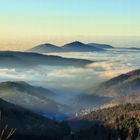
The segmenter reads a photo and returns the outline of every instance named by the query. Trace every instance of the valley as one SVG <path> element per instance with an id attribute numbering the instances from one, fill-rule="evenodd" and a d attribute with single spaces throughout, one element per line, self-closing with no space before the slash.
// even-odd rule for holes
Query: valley
<path id="1" fill-rule="evenodd" d="M 38 127 L 42 127 L 40 135 L 47 137 L 52 137 L 52 139 L 64 140 L 91 139 L 97 137 L 97 140 L 103 138 L 113 140 L 113 134 L 116 140 L 120 137 L 126 137 L 121 135 L 124 128 L 120 128 L 125 120 L 119 119 L 123 116 L 130 113 L 126 119 L 135 119 L 132 121 L 139 121 L 137 117 L 139 115 L 140 87 L 139 89 L 140 81 L 140 65 L 138 61 L 139 55 L 139 50 L 131 49 L 119 49 L 106 44 L 100 44 L 92 43 L 86 44 L 76 41 L 60 47 L 47 43 L 34 48 L 32 53 L 32 49 L 25 52 L 7 51 L 0 51 L 0 85 L 1 111 L 8 116 L 13 116 L 14 118 L 10 120 L 7 118 L 8 123 L 12 126 L 22 131 L 17 124 L 21 118 L 14 117 L 15 113 L 20 115 L 22 109 L 23 115 L 27 117 L 27 119 L 23 121 L 29 125 L 33 122 L 27 122 L 29 118 L 34 116 L 40 117 L 41 121 L 47 119 L 56 125 L 60 125 L 55 127 L 57 128 L 61 127 L 61 123 L 67 128 L 67 132 L 64 134 L 59 131 L 54 137 L 43 133 L 50 128 L 46 128 L 37 122 L 34 122 Z M 34 135 L 31 135 L 37 130 L 36 126 L 30 126 L 33 132 L 29 130 L 25 133 L 30 133 L 32 138 L 35 139 Z M 21 137 L 20 131 L 14 138 L 22 137 L 27 139 L 31 138 L 25 135 Z M 139 136 L 135 134 L 133 128 L 132 131 L 126 134 L 129 138 L 131 134 L 137 137 Z M 26 115 L 26 111 L 34 114 L 30 116 Z M 103 135 L 101 138 L 99 133 L 100 129 Z M 118 116 L 117 112 L 123 112 Z M 134 112 L 134 118 L 130 115 Z M 27 130 L 27 126 L 25 125 L 24 129 Z M 15 125 L 11 122 L 15 120 Z M 9 109 L 12 110 L 8 113 Z M 115 112 L 111 111 L 115 109 Z M 34 118 L 30 119 L 34 121 Z M 57 129 L 51 131 L 57 131 Z M 59 49 L 64 49 L 63 51 Z M 56 128 L 52 125 L 53 128 Z M 12 106 L 12 108 L 8 107 Z"/>

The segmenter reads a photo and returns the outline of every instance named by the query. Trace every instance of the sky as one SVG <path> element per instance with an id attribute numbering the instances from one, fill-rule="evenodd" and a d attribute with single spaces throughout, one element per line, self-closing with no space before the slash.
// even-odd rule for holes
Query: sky
<path id="1" fill-rule="evenodd" d="M 23 50 L 27 48 L 40 43 L 47 42 L 53 43 L 59 45 L 72 40 L 79 40 L 87 42 L 91 41 L 112 43 L 108 39 L 112 40 L 111 36 L 120 38 L 121 37 L 125 37 L 125 42 L 129 43 L 129 39 L 132 40 L 131 43 L 137 38 L 139 41 L 140 31 L 140 0 L 0 0 L 0 49 L 8 49 Z M 129 38 L 132 37 L 132 39 Z"/>

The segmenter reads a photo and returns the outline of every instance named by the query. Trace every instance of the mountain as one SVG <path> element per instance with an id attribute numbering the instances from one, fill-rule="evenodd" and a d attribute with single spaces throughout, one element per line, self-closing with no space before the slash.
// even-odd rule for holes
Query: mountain
<path id="1" fill-rule="evenodd" d="M 75 104 L 77 111 L 82 110 L 90 109 L 94 108 L 98 108 L 102 105 L 107 103 L 111 101 L 111 98 L 102 96 L 100 96 L 92 94 L 80 93 L 82 94 L 80 94 L 76 97 L 74 102 L 76 102 L 72 104 Z"/>
<path id="2" fill-rule="evenodd" d="M 131 95 L 139 95 L 140 93 L 140 69 L 136 69 L 138 70 L 134 70 L 125 74 L 120 75 L 116 77 L 102 83 L 95 87 L 92 87 L 88 92 L 99 95 L 103 96 L 112 97 L 126 96 Z"/>
<path id="3" fill-rule="evenodd" d="M 123 104 L 132 103 L 133 104 L 140 103 L 140 92 L 138 93 L 134 94 L 136 93 L 134 93 L 127 95 L 116 97 L 111 101 L 111 104 Z"/>
<path id="4" fill-rule="evenodd" d="M 46 44 L 42 44 L 27 50 L 28 52 L 32 52 L 43 53 L 50 53 L 55 52 L 53 53 L 58 52 L 62 52 L 62 48 L 55 45 L 54 45 L 47 43 Z"/>
<path id="5" fill-rule="evenodd" d="M 60 115 L 58 114 L 66 113 L 68 109 L 70 109 L 69 107 L 63 104 L 56 102 L 53 98 L 53 96 L 57 96 L 55 94 L 47 89 L 40 87 L 36 87 L 24 82 L 18 82 L 7 81 L 9 82 L 4 82 L 0 83 L 0 98 L 1 98 L 11 103 L 13 103 L 23 107 L 42 114 L 46 114 L 46 116 L 51 117 L 55 117 L 55 115 Z M 54 116 L 51 116 L 52 115 Z"/>
<path id="6" fill-rule="evenodd" d="M 69 127 L 65 124 L 67 123 L 59 123 L 57 122 L 41 116 L 28 110 L 16 105 L 12 104 L 1 99 L 0 98 L 0 103 L 1 119 L 1 128 L 5 126 L 7 123 L 8 127 L 7 129 L 13 128 L 16 128 L 16 130 L 14 134 L 11 139 L 12 140 L 34 140 L 48 140 L 46 139 L 53 140 L 61 140 L 64 136 L 69 134 Z M 8 133 L 6 130 L 5 133 Z"/>
<path id="7" fill-rule="evenodd" d="M 102 51 L 105 49 L 95 47 L 93 46 L 88 45 L 78 41 L 74 41 L 74 42 L 66 44 L 63 46 L 61 47 L 64 49 L 66 50 L 64 51 L 73 52 L 85 52 L 98 51 Z"/>
<path id="8" fill-rule="evenodd" d="M 86 52 L 99 51 L 103 51 L 104 49 L 105 48 L 97 47 L 97 44 L 93 46 L 91 45 L 85 44 L 81 42 L 77 41 L 75 41 L 64 45 L 60 47 L 50 44 L 46 43 L 48 44 L 42 44 L 27 50 L 29 52 L 45 53 L 51 53 L 66 52 Z M 106 45 L 106 47 L 108 46 L 109 48 L 109 45 Z"/>
<path id="9" fill-rule="evenodd" d="M 110 45 L 104 44 L 91 43 L 86 44 L 93 47 L 95 47 L 103 49 L 113 49 L 114 47 Z"/>
<path id="10" fill-rule="evenodd" d="M 139 47 L 132 47 L 126 48 L 127 47 L 123 48 L 118 48 L 121 49 L 129 49 L 130 50 L 139 51 L 140 49 Z"/>
<path id="11" fill-rule="evenodd" d="M 77 129 L 72 131 L 74 132 L 69 136 L 68 136 L 63 140 L 68 140 L 66 139 L 73 140 L 98 140 L 119 140 L 117 139 L 124 140 L 136 140 L 140 139 L 140 133 L 139 129 L 140 123 L 140 104 L 127 104 L 125 105 L 119 105 L 112 107 L 100 109 L 96 111 L 93 111 L 90 113 L 81 117 L 81 118 L 69 120 L 69 124 L 70 123 L 72 127 L 74 124 Z"/>
<path id="12" fill-rule="evenodd" d="M 51 91 L 46 88 L 41 87 L 37 86 L 33 86 L 27 83 L 28 82 L 20 81 L 9 81 L 5 82 L 1 82 L 0 84 L 0 88 L 1 90 L 14 89 L 12 88 L 19 90 L 21 92 L 27 92 L 32 95 L 38 96 L 40 98 L 44 97 L 43 98 L 43 100 L 46 96 L 48 99 L 48 97 L 50 98 L 57 95 L 55 94 L 57 93 L 55 93 Z"/>
<path id="13" fill-rule="evenodd" d="M 67 58 L 59 57 L 61 56 L 45 55 L 36 53 L 26 52 L 7 51 L 0 51 L 0 67 L 9 68 L 26 68 L 36 66 L 42 65 L 51 66 L 69 66 L 82 67 L 93 62 L 93 61 L 81 59 Z"/>

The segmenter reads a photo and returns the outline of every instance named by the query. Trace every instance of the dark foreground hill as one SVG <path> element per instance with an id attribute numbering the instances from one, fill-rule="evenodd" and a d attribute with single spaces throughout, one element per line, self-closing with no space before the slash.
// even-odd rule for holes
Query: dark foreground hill
<path id="1" fill-rule="evenodd" d="M 16 128 L 16 131 L 11 140 L 61 140 L 64 136 L 69 134 L 69 128 L 66 123 L 59 123 L 57 122 L 41 116 L 25 109 L 21 107 L 17 106 L 0 99 L 0 110 L 2 114 L 1 127 L 3 128 L 7 123 L 8 125 L 8 129 L 11 128 Z"/>
<path id="2" fill-rule="evenodd" d="M 70 122 L 71 126 L 76 125 L 77 125 L 77 131 L 75 131 L 69 136 L 64 139 L 67 140 L 139 140 L 140 138 L 140 104 L 127 104 L 125 105 L 121 105 L 109 108 L 99 109 L 101 110 L 94 111 L 78 119 L 72 120 L 70 120 Z"/>

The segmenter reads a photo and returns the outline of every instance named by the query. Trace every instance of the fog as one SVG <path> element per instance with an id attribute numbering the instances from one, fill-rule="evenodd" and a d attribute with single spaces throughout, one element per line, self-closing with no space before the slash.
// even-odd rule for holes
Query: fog
<path id="1" fill-rule="evenodd" d="M 140 51 L 139 50 L 119 49 L 114 49 L 116 50 L 111 50 L 102 52 L 78 53 L 58 53 L 52 54 L 71 58 L 80 58 L 92 60 L 97 62 L 93 63 L 84 67 L 78 68 L 80 67 L 72 67 L 66 66 L 68 67 L 60 66 L 45 66 L 41 65 L 36 67 L 26 69 L 16 68 L 11 69 L 5 68 L 1 68 L 0 71 L 0 78 L 1 82 L 10 80 L 11 81 L 25 81 L 33 85 L 45 87 L 51 90 L 57 94 L 58 96 L 54 99 L 60 102 L 68 105 L 72 105 L 76 99 L 77 95 L 90 88 L 91 87 L 111 78 L 127 72 L 131 70 L 136 69 L 140 67 L 139 59 L 139 55 Z"/>
<path id="2" fill-rule="evenodd" d="M 139 60 L 139 55 L 140 51 L 131 50 L 131 51 L 127 49 L 114 49 L 116 50 L 104 51 L 106 52 L 80 53 L 56 53 L 52 55 L 57 55 L 72 58 L 80 58 L 92 60 L 97 62 L 93 63 L 84 67 L 79 68 L 75 67 L 71 67 L 67 66 L 68 67 L 58 66 L 39 66 L 31 68 L 26 69 L 14 68 L 15 69 L 1 68 L 0 71 L 0 79 L 1 81 L 12 80 L 16 80 L 32 82 L 34 84 L 47 87 L 54 88 L 65 88 L 72 89 L 83 90 L 101 82 L 111 78 L 120 74 L 125 73 L 131 70 L 139 68 L 140 65 Z"/>

